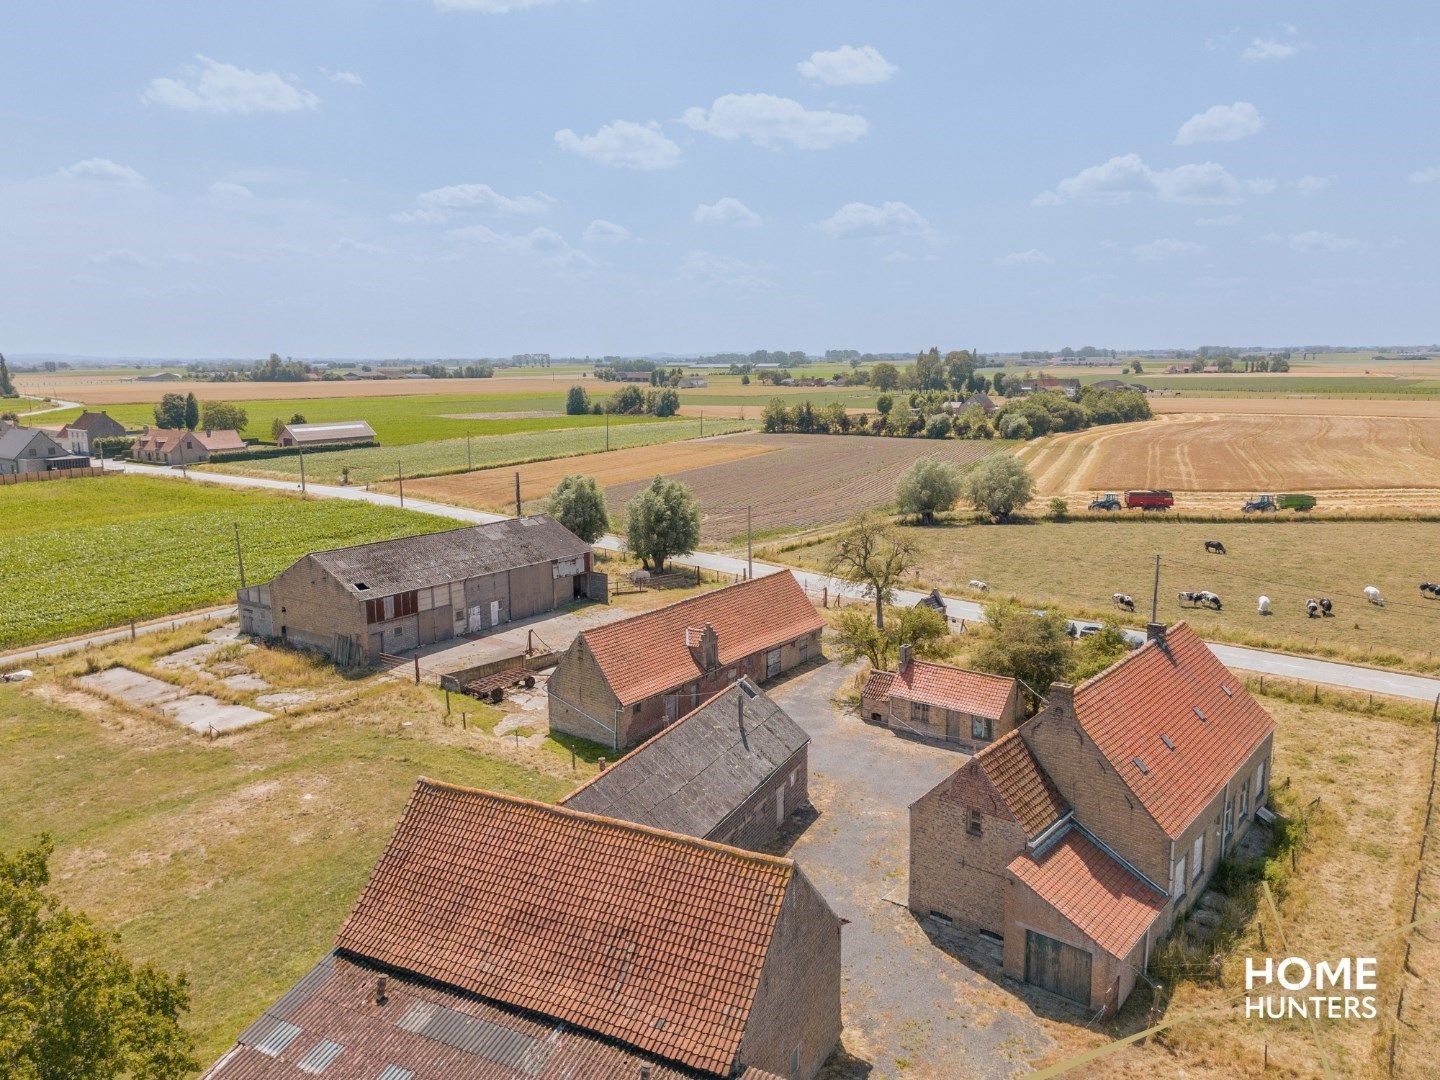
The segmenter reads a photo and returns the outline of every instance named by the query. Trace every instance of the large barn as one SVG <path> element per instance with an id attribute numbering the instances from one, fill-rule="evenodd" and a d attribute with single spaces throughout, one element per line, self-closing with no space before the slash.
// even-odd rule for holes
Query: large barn
<path id="1" fill-rule="evenodd" d="M 308 554 L 267 583 L 240 590 L 238 600 L 242 632 L 319 650 L 343 665 L 378 659 L 381 653 L 399 653 L 460 635 L 485 631 L 511 621 L 551 610 L 578 597 L 604 598 L 604 576 L 592 573 L 592 548 L 548 516 L 536 516 Z"/>

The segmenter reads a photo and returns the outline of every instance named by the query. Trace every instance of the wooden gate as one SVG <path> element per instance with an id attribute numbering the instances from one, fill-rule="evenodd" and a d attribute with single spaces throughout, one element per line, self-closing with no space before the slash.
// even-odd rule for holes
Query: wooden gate
<path id="1" fill-rule="evenodd" d="M 1031 930 L 1026 930 L 1025 978 L 1027 982 L 1086 1006 L 1091 1003 L 1091 956 L 1088 952 Z"/>

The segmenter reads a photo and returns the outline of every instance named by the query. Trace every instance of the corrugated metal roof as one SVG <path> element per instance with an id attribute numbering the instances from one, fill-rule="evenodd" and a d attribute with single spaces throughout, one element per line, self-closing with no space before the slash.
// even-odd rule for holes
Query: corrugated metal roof
<path id="1" fill-rule="evenodd" d="M 310 554 L 309 558 L 358 597 L 374 598 L 537 564 L 579 557 L 589 552 L 591 547 L 548 516 L 541 515 L 434 533 L 412 536 Z"/>
<path id="2" fill-rule="evenodd" d="M 743 678 L 643 744 L 565 799 L 562 804 L 574 809 L 704 838 L 708 837 L 810 739 L 806 732 L 749 680 Z"/>
<path id="3" fill-rule="evenodd" d="M 362 420 L 328 423 L 292 424 L 284 426 L 283 433 L 288 435 L 300 444 L 340 440 L 375 439 L 376 434 L 369 424 Z"/>

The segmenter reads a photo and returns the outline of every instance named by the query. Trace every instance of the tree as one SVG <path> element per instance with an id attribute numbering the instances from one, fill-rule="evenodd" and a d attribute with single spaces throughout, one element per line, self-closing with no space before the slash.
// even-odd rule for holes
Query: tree
<path id="1" fill-rule="evenodd" d="M 304 424 L 307 422 L 305 417 L 298 412 L 293 414 L 288 421 L 282 420 L 279 416 L 275 417 L 272 421 L 271 429 L 272 441 L 278 443 L 284 428 L 289 425 Z"/>
<path id="2" fill-rule="evenodd" d="M 593 477 L 582 475 L 568 475 L 557 485 L 548 502 L 548 513 L 567 529 L 588 544 L 594 544 L 610 527 L 605 499 Z"/>
<path id="3" fill-rule="evenodd" d="M 837 536 L 833 550 L 825 560 L 824 569 L 829 576 L 861 587 L 863 596 L 875 599 L 875 625 L 884 629 L 884 608 L 892 602 L 895 589 L 915 564 L 915 547 L 889 520 L 877 514 L 869 513 L 857 517 Z"/>
<path id="4" fill-rule="evenodd" d="M 870 371 L 870 383 L 877 389 L 884 391 L 891 391 L 897 388 L 899 384 L 899 370 L 893 363 L 881 362 L 874 365 Z"/>
<path id="5" fill-rule="evenodd" d="M 154 409 L 154 416 L 157 427 L 164 429 L 179 429 L 185 427 L 186 415 L 186 399 L 184 395 L 172 392 L 163 395 L 160 402 Z"/>
<path id="6" fill-rule="evenodd" d="M 667 558 L 691 553 L 700 541 L 700 509 L 690 489 L 682 483 L 658 476 L 627 503 L 627 541 L 630 550 L 657 573 L 663 573 Z"/>
<path id="7" fill-rule="evenodd" d="M 170 1080 L 192 1074 L 199 1066 L 192 1056 L 192 1043 L 178 1019 L 188 1008 L 188 988 L 184 976 L 172 976 L 150 965 L 135 966 L 122 950 L 119 936 L 96 927 L 84 914 L 67 909 L 47 889 L 53 840 L 43 835 L 35 846 L 12 855 L 0 854 L 0 1075 L 35 1080 L 82 1077 L 92 1080 L 118 1080 L 123 1077 Z"/>
<path id="8" fill-rule="evenodd" d="M 680 404 L 679 396 L 674 389 L 666 388 L 648 392 L 646 396 L 646 412 L 661 417 L 674 416 L 678 411 Z"/>
<path id="9" fill-rule="evenodd" d="M 953 429 L 952 419 L 948 415 L 940 414 L 927 419 L 925 430 L 925 437 L 933 439 L 946 439 L 951 433 Z"/>
<path id="10" fill-rule="evenodd" d="M 0 352 L 0 398 L 14 398 L 19 396 L 11 378 L 4 355 Z"/>
<path id="11" fill-rule="evenodd" d="M 1107 668 L 1128 653 L 1129 645 L 1123 633 L 1117 627 L 1105 626 L 1095 633 L 1080 639 L 1072 651 L 1067 677 L 1070 682 L 1077 684 Z"/>
<path id="12" fill-rule="evenodd" d="M 910 368 L 908 373 L 914 388 L 920 390 L 944 389 L 946 382 L 946 371 L 938 349 L 933 346 L 929 351 L 918 354 L 914 365 Z"/>
<path id="13" fill-rule="evenodd" d="M 192 391 L 186 395 L 184 406 L 184 427 L 193 431 L 200 424 L 200 409 L 198 401 Z"/>
<path id="14" fill-rule="evenodd" d="M 954 464 L 927 457 L 916 460 L 900 477 L 896 490 L 898 508 L 901 513 L 916 516 L 925 525 L 933 524 L 937 513 L 947 511 L 955 505 L 961 490 L 962 474 Z"/>
<path id="15" fill-rule="evenodd" d="M 777 397 L 769 400 L 762 410 L 762 426 L 764 431 L 768 433 L 784 432 L 789 430 L 791 426 L 790 412 L 783 399 Z"/>
<path id="16" fill-rule="evenodd" d="M 1059 612 L 1035 613 L 1012 601 L 998 601 L 985 606 L 985 627 L 978 634 L 979 640 L 968 660 L 978 669 L 987 673 L 1019 679 L 1037 695 L 1045 695 L 1052 683 L 1066 678 L 1071 659 L 1067 620 Z"/>
<path id="17" fill-rule="evenodd" d="M 230 403 L 214 401 L 207 401 L 202 408 L 200 424 L 205 431 L 228 430 L 243 431 L 248 423 L 248 413 L 243 407 Z"/>
<path id="18" fill-rule="evenodd" d="M 836 621 L 837 641 L 842 661 L 848 663 L 861 659 L 867 660 L 874 669 L 892 670 L 901 644 L 911 644 L 917 656 L 928 659 L 942 659 L 953 651 L 954 641 L 944 616 L 928 605 L 887 609 L 888 620 L 884 628 L 877 627 L 870 615 L 858 608 L 842 609 Z"/>
<path id="19" fill-rule="evenodd" d="M 962 493 L 976 509 L 985 513 L 997 522 L 1008 520 L 1014 512 L 1029 503 L 1033 493 L 1033 483 L 1025 465 L 1010 454 L 1000 453 L 987 458 L 965 475 L 962 482 Z"/>
<path id="20" fill-rule="evenodd" d="M 1052 521 L 1061 522 L 1066 520 L 1069 512 L 1067 500 L 1059 497 L 1055 497 L 1050 499 L 1048 504 L 1047 513 Z"/>
<path id="21" fill-rule="evenodd" d="M 975 360 L 970 352 L 961 350 L 947 353 L 944 360 L 946 376 L 950 388 L 957 391 L 972 389 L 971 384 L 975 371 Z"/>
<path id="22" fill-rule="evenodd" d="M 642 414 L 645 410 L 646 401 L 645 394 L 638 386 L 628 385 L 615 392 L 606 403 L 606 411 L 615 414 Z"/>
<path id="23" fill-rule="evenodd" d="M 584 387 L 576 385 L 569 388 L 566 401 L 566 415 L 583 415 L 589 413 L 590 409 L 589 395 Z"/>

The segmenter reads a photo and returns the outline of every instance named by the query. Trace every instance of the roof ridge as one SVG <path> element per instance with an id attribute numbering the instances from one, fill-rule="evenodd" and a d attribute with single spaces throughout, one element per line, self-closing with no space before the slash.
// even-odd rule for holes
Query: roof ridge
<path id="1" fill-rule="evenodd" d="M 609 630 L 666 613 L 671 613 L 687 606 L 754 585 L 788 576 L 799 586 L 798 579 L 794 578 L 793 572 L 788 568 L 779 572 L 746 579 L 723 587 L 687 597 L 670 604 L 637 613 L 622 619 L 587 628 L 581 632 L 581 636 L 588 636 L 598 632 L 602 633 Z"/>
<path id="2" fill-rule="evenodd" d="M 502 517 L 494 521 L 459 524 L 453 528 L 427 532 L 413 533 L 401 536 L 369 541 L 356 544 L 350 544 L 307 552 L 303 557 L 324 555 L 345 551 L 351 551 L 407 541 L 423 540 L 468 531 L 527 520 L 551 519 L 548 514 L 535 514 L 522 517 Z"/>
<path id="3" fill-rule="evenodd" d="M 548 803 L 519 796 L 435 780 L 421 775 L 417 780 L 416 790 L 425 789 L 480 796 L 515 805 L 525 806 L 560 818 L 577 818 L 592 821 L 620 831 L 649 835 L 732 858 L 736 861 L 749 862 L 793 873 L 796 868 L 794 860 L 739 848 L 612 817 L 578 810 L 567 806 Z"/>

